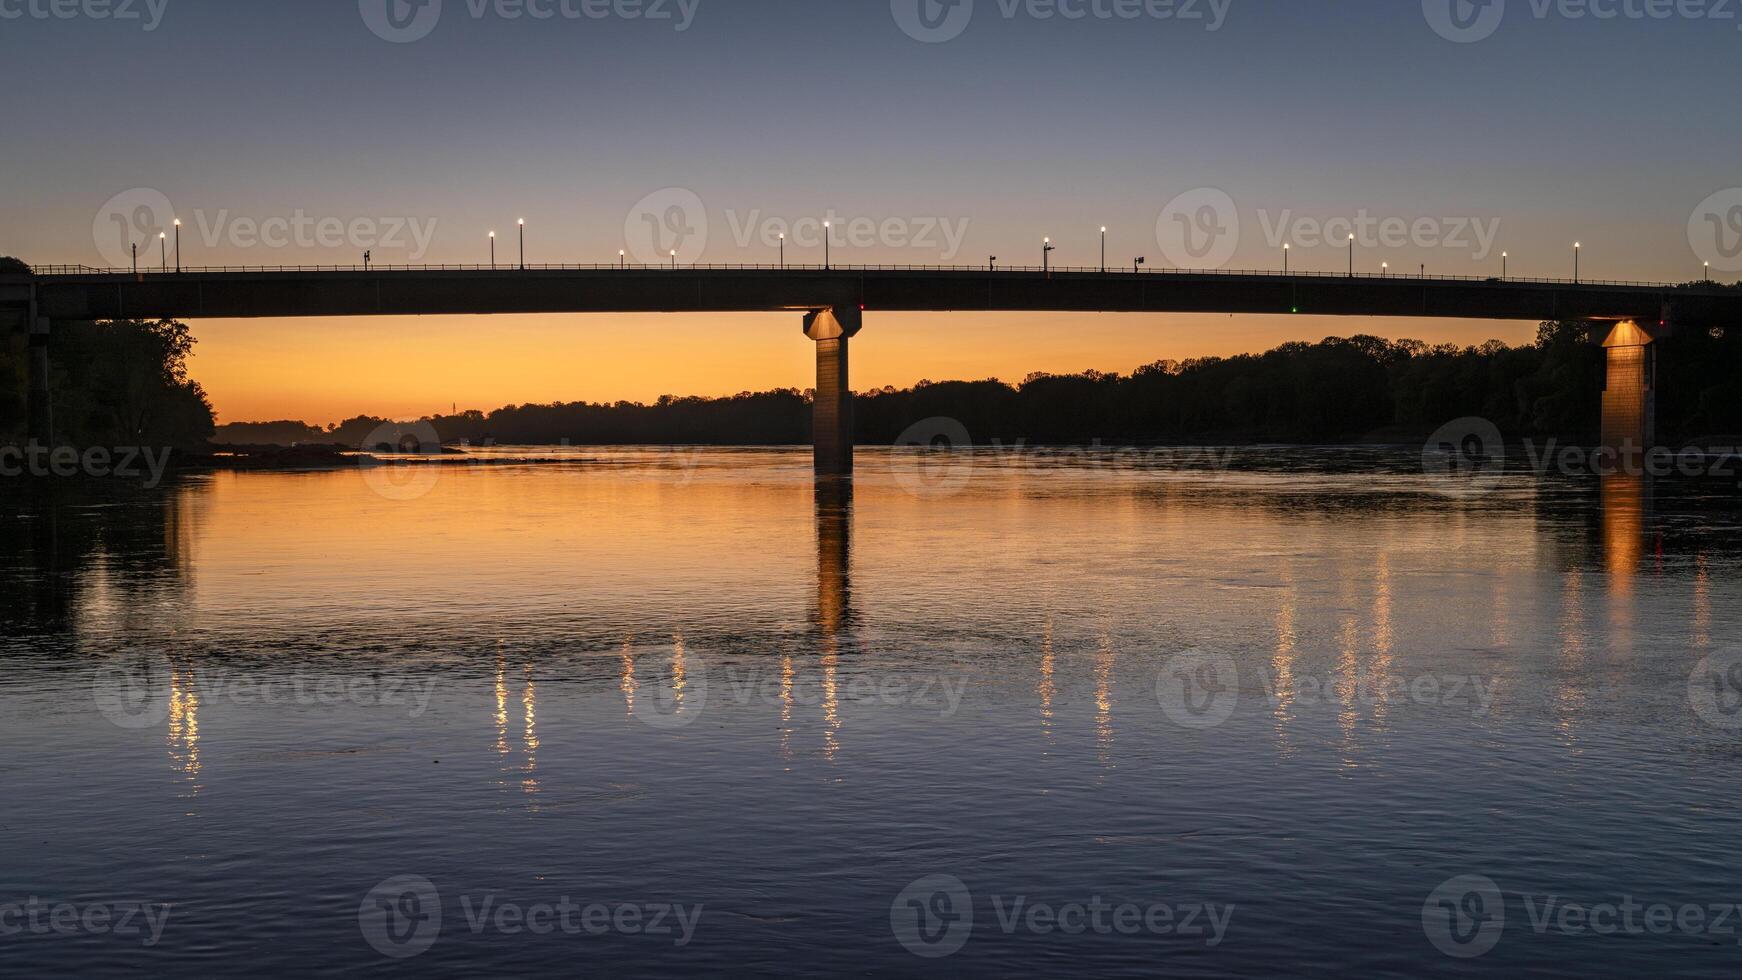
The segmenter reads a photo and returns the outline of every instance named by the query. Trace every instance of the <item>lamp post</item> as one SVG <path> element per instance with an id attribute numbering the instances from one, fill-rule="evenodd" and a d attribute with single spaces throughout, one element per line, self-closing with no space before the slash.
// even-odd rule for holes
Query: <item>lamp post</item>
<path id="1" fill-rule="evenodd" d="M 1056 249 L 1050 242 L 1050 237 L 1043 238 L 1043 273 L 1050 276 L 1050 253 Z"/>
<path id="2" fill-rule="evenodd" d="M 626 270 L 626 250 L 620 250 L 619 255 L 619 267 Z"/>
<path id="3" fill-rule="evenodd" d="M 525 219 L 521 218 L 518 222 L 519 230 L 519 267 L 523 272 L 526 267 L 524 240 Z"/>
<path id="4" fill-rule="evenodd" d="M 1711 282 L 1710 261 L 1704 262 L 1702 282 Z"/>
<path id="5" fill-rule="evenodd" d="M 784 253 L 786 236 L 783 232 L 779 236 L 780 268 L 785 269 L 785 262 Z"/>
<path id="6" fill-rule="evenodd" d="M 175 230 L 175 240 L 177 256 L 176 270 L 179 274 L 182 270 L 182 259 L 180 251 L 180 233 L 181 223 L 180 219 L 175 219 L 173 223 Z"/>
<path id="7" fill-rule="evenodd" d="M 996 255 L 989 256 L 988 269 L 989 272 L 995 271 L 996 267 L 996 262 L 998 258 Z"/>
<path id="8" fill-rule="evenodd" d="M 1107 232 L 1106 226 L 1102 226 L 1100 230 L 1101 234 L 1101 261 L 1100 265 L 1102 274 L 1107 271 L 1107 263 L 1106 258 L 1107 246 L 1106 242 Z"/>
<path id="9" fill-rule="evenodd" d="M 137 252 L 138 250 L 137 243 L 131 243 L 132 268 L 132 272 L 136 275 L 138 271 L 138 263 Z"/>
<path id="10" fill-rule="evenodd" d="M 825 263 L 824 267 L 826 271 L 832 268 L 830 253 L 831 241 L 830 229 L 833 227 L 831 222 L 825 221 L 823 225 L 824 229 Z"/>
<path id="11" fill-rule="evenodd" d="M 1353 278 L 1355 236 L 1352 232 L 1349 236 L 1349 276 Z"/>
<path id="12" fill-rule="evenodd" d="M 677 268 L 677 251 L 674 249 L 670 251 L 671 265 L 674 272 Z"/>
<path id="13" fill-rule="evenodd" d="M 168 268 L 167 259 L 167 234 L 160 230 L 160 265 L 161 271 L 167 272 Z"/>
<path id="14" fill-rule="evenodd" d="M 1291 247 L 1291 243 L 1285 243 L 1283 247 L 1284 255 L 1284 261 L 1283 270 L 1285 276 L 1289 274 L 1289 263 Z"/>
<path id="15" fill-rule="evenodd" d="M 1139 256 L 1134 259 L 1134 274 L 1139 273 L 1142 266 L 1146 264 L 1146 256 Z"/>
<path id="16" fill-rule="evenodd" d="M 1382 262 L 1382 277 L 1388 277 L 1388 272 L 1389 266 L 1388 262 Z"/>
<path id="17" fill-rule="evenodd" d="M 491 269 L 495 269 L 497 265 L 496 252 L 496 233 L 492 230 L 488 236 L 489 240 L 490 260 Z"/>
<path id="18" fill-rule="evenodd" d="M 1574 284 L 1579 283 L 1581 278 L 1580 273 L 1580 261 L 1582 249 L 1582 244 L 1576 241 L 1574 246 L 1575 252 L 1575 267 Z"/>
<path id="19" fill-rule="evenodd" d="M 1503 263 L 1502 274 L 1502 280 L 1505 281 L 1508 277 L 1508 265 L 1509 253 L 1504 251 L 1503 250 L 1502 257 Z"/>

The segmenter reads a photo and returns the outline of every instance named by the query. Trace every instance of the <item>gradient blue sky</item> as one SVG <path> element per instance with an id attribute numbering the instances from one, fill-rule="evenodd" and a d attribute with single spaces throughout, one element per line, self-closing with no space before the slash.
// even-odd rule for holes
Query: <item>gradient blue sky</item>
<path id="1" fill-rule="evenodd" d="M 649 21 L 473 18 L 465 0 L 447 0 L 435 31 L 413 44 L 387 44 L 367 28 L 356 0 L 168 0 L 161 24 L 29 17 L 27 0 L 0 0 L 0 48 L 0 74 L 13 94 L 0 172 L 0 251 L 37 263 L 103 263 L 91 226 L 107 200 L 134 187 L 161 190 L 183 220 L 279 216 L 412 218 L 436 228 L 425 262 L 483 262 L 492 227 L 510 256 L 514 218 L 527 216 L 532 262 L 611 261 L 625 244 L 625 217 L 646 194 L 669 186 L 694 190 L 708 209 L 708 262 L 771 261 L 768 248 L 736 245 L 727 215 L 919 217 L 969 223 L 959 262 L 1037 263 L 1041 235 L 1053 236 L 1060 264 L 1097 263 L 1098 226 L 1108 224 L 1114 264 L 1141 253 L 1161 265 L 1156 216 L 1179 193 L 1214 186 L 1233 197 L 1243 224 L 1232 267 L 1277 267 L 1258 215 L 1497 219 L 1514 275 L 1570 275 L 1572 240 L 1583 241 L 1586 277 L 1687 280 L 1701 268 L 1688 220 L 1710 194 L 1742 184 L 1742 131 L 1734 123 L 1742 66 L 1742 2 L 1723 20 L 1538 17 L 1531 0 L 1511 0 L 1500 29 L 1480 43 L 1454 44 L 1435 33 L 1417 0 L 1233 0 L 1220 30 L 1182 21 L 1004 18 L 999 0 L 978 0 L 970 27 L 949 43 L 920 44 L 899 29 L 888 0 L 702 0 L 687 32 Z M 318 359 L 313 333 L 369 359 L 373 337 L 389 349 L 418 339 L 415 323 L 197 324 L 213 395 L 227 418 L 297 412 L 326 419 L 355 395 L 355 411 L 410 414 L 461 401 L 636 397 L 809 382 L 791 323 L 744 326 L 746 344 L 790 345 L 760 370 L 708 381 L 709 345 L 727 343 L 711 319 L 657 327 L 697 349 L 698 369 L 657 374 L 652 361 L 516 384 L 509 362 L 491 383 L 455 394 L 458 365 L 424 398 L 413 385 L 339 387 L 313 403 L 247 364 L 278 341 Z M 1035 320 L 1034 343 L 1005 340 L 994 317 L 944 334 L 935 318 L 889 318 L 897 348 L 856 364 L 858 387 L 943 376 L 990 347 L 982 375 L 1132 366 L 1152 360 L 1354 331 L 1460 340 L 1528 336 L 1530 326 L 1278 320 L 1206 342 L 1201 318 Z M 350 263 L 358 249 L 209 246 L 183 228 L 187 263 Z M 1408 246 L 1362 251 L 1361 266 L 1495 275 L 1500 257 Z M 585 318 L 583 328 L 602 350 L 621 350 L 650 329 L 636 318 Z M 883 247 L 837 249 L 838 262 L 941 262 L 939 249 Z M 1296 269 L 1343 269 L 1346 253 L 1332 247 L 1294 251 Z M 550 323 L 488 321 L 503 343 L 549 335 Z M 377 248 L 377 262 L 410 261 L 409 249 Z M 429 350 L 431 368 L 464 347 Z M 859 350 L 875 348 L 874 321 Z"/>

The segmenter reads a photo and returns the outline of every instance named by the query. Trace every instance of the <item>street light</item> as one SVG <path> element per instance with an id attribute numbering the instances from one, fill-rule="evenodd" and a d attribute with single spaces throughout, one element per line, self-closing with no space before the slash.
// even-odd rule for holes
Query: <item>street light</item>
<path id="1" fill-rule="evenodd" d="M 168 267 L 167 262 L 167 236 L 165 232 L 160 231 L 160 266 L 161 270 L 167 272 Z"/>
<path id="2" fill-rule="evenodd" d="M 996 267 L 996 262 L 998 258 L 996 255 L 989 256 L 988 271 L 995 271 Z"/>
<path id="3" fill-rule="evenodd" d="M 1504 251 L 1503 250 L 1502 257 L 1503 261 L 1502 278 L 1503 281 L 1508 278 L 1508 265 L 1509 253 Z"/>
<path id="4" fill-rule="evenodd" d="M 180 230 L 182 222 L 178 218 L 173 221 L 175 232 L 175 240 L 177 255 L 177 262 L 176 269 L 179 274 L 182 270 L 182 259 L 180 251 Z"/>
<path id="5" fill-rule="evenodd" d="M 671 262 L 673 271 L 677 270 L 677 251 L 674 249 L 670 251 Z"/>
<path id="6" fill-rule="evenodd" d="M 830 248 L 831 244 L 830 239 L 830 230 L 832 226 L 831 222 L 825 221 L 823 226 L 825 230 L 824 238 L 825 252 L 825 271 L 831 268 Z"/>
<path id="7" fill-rule="evenodd" d="M 1283 247 L 1284 253 L 1284 266 L 1283 270 L 1285 276 L 1289 274 L 1289 260 L 1291 248 L 1291 243 L 1285 243 Z"/>
<path id="8" fill-rule="evenodd" d="M 1388 276 L 1388 272 L 1389 266 L 1388 262 L 1382 262 L 1382 277 Z"/>
<path id="9" fill-rule="evenodd" d="M 497 265 L 496 254 L 496 233 L 492 230 L 488 236 L 489 240 L 490 258 L 491 269 L 495 269 Z"/>
<path id="10" fill-rule="evenodd" d="M 1710 262 L 1708 261 L 1704 263 L 1702 282 L 1711 282 Z"/>
<path id="11" fill-rule="evenodd" d="M 523 272 L 526 267 L 525 253 L 524 230 L 526 222 L 524 218 L 518 220 L 519 232 L 519 253 L 520 251 L 519 264 L 520 268 Z"/>
<path id="12" fill-rule="evenodd" d="M 1574 245 L 1575 253 L 1575 267 L 1574 284 L 1580 282 L 1580 261 L 1582 245 L 1576 241 Z"/>
<path id="13" fill-rule="evenodd" d="M 784 269 L 785 267 L 784 250 L 786 237 L 784 233 L 780 233 L 779 237 L 780 263 L 780 268 Z"/>
<path id="14" fill-rule="evenodd" d="M 1103 225 L 1100 230 L 1101 234 L 1101 273 L 1107 272 L 1106 250 L 1107 252 L 1106 238 L 1108 229 Z"/>
<path id="15" fill-rule="evenodd" d="M 138 261 L 137 254 L 138 248 L 137 243 L 131 243 L 132 271 L 137 276 L 138 268 Z"/>
<path id="16" fill-rule="evenodd" d="M 1349 236 L 1349 276 L 1353 278 L 1355 236 L 1352 232 Z"/>
<path id="17" fill-rule="evenodd" d="M 626 250 L 620 250 L 619 255 L 619 267 L 622 269 L 626 269 Z"/>
<path id="18" fill-rule="evenodd" d="M 1139 256 L 1134 259 L 1134 274 L 1139 273 L 1142 266 L 1145 265 L 1147 260 L 1145 256 Z"/>
<path id="19" fill-rule="evenodd" d="M 1050 242 L 1050 237 L 1043 238 L 1043 273 L 1050 275 L 1050 253 L 1056 249 Z"/>

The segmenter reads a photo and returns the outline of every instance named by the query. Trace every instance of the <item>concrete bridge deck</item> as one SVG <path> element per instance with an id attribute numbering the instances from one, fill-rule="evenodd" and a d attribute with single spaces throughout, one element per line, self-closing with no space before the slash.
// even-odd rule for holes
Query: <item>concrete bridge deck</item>
<path id="1" fill-rule="evenodd" d="M 855 304 L 867 311 L 1015 311 L 1273 314 L 1661 322 L 1693 327 L 1742 322 L 1742 289 L 1668 284 L 1262 272 L 1130 271 L 884 267 L 684 267 L 673 269 L 624 267 L 446 268 L 309 268 L 119 272 L 51 267 L 35 277 L 40 314 L 55 319 L 128 318 L 241 318 L 337 316 L 650 312 L 671 313 L 806 310 Z"/>

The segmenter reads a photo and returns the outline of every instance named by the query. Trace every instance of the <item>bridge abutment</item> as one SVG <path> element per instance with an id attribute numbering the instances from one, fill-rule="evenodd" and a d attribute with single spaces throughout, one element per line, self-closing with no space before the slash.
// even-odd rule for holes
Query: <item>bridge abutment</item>
<path id="1" fill-rule="evenodd" d="M 818 477 L 852 476 L 854 465 L 854 434 L 853 395 L 850 387 L 849 368 L 850 340 L 862 327 L 862 312 L 856 307 L 838 307 L 813 311 L 805 316 L 805 333 L 816 345 L 817 368 L 812 427 L 814 470 Z"/>
<path id="2" fill-rule="evenodd" d="M 50 319 L 37 315 L 36 306 L 32 305 L 27 323 L 29 336 L 27 359 L 28 387 L 28 419 L 27 442 L 52 447 L 54 443 L 49 358 Z"/>
<path id="3" fill-rule="evenodd" d="M 1606 358 L 1604 387 L 1602 397 L 1601 441 L 1603 446 L 1621 453 L 1642 453 L 1655 445 L 1656 358 L 1655 337 L 1635 321 L 1623 321 L 1610 328 L 1602 342 Z"/>

